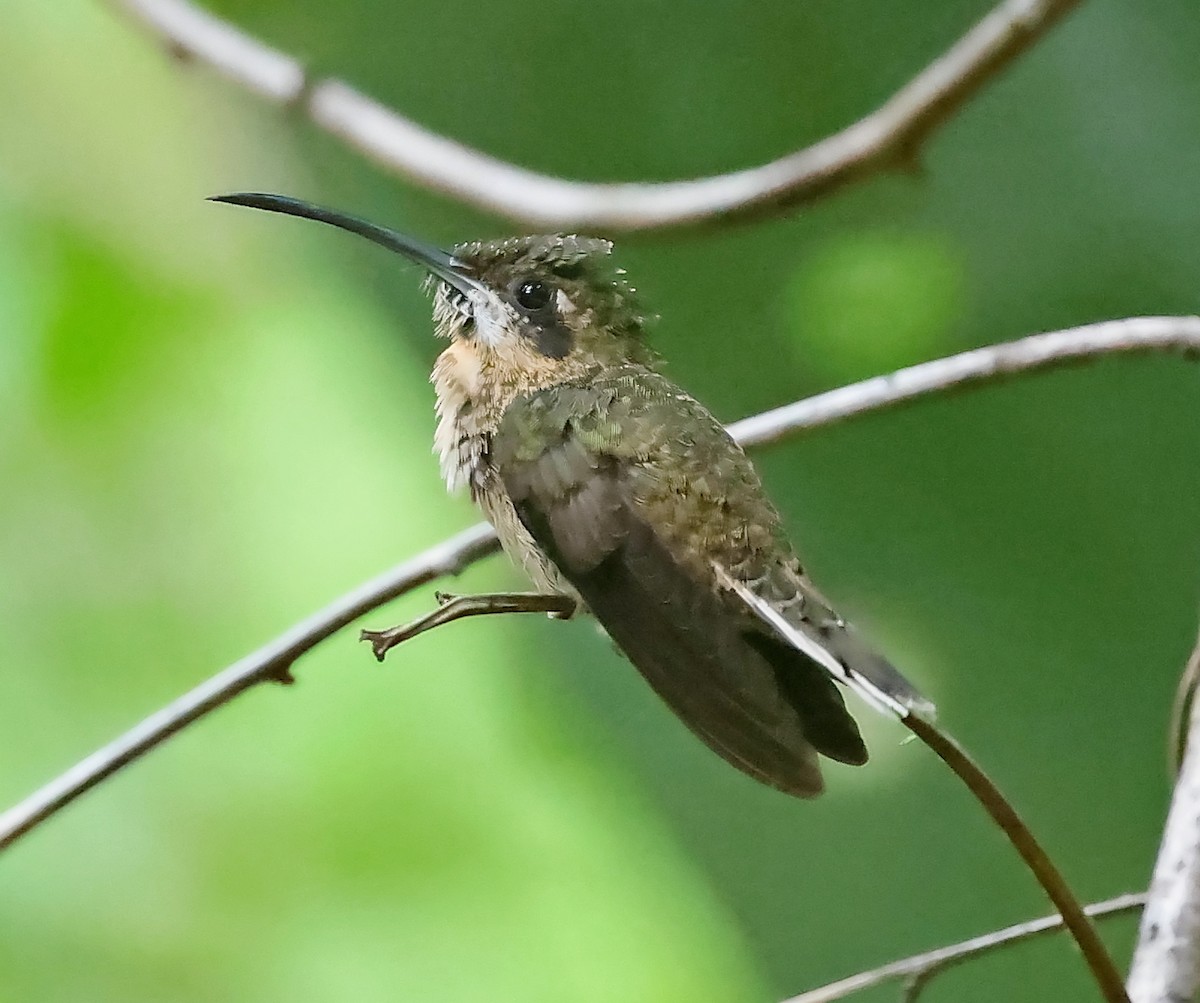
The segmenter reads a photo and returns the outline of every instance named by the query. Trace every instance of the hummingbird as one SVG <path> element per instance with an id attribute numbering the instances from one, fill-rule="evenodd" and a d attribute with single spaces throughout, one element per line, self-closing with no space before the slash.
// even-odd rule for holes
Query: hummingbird
<path id="1" fill-rule="evenodd" d="M 557 234 L 458 244 L 449 252 L 356 217 L 276 194 L 241 193 L 213 197 L 219 201 L 311 219 L 359 234 L 408 258 L 426 270 L 436 336 L 448 343 L 432 369 L 436 406 L 435 448 L 448 489 L 465 488 L 495 529 L 503 549 L 531 580 L 537 593 L 458 598 L 417 624 L 381 632 L 363 631 L 379 658 L 394 644 L 457 613 L 541 611 L 560 617 L 590 612 L 658 695 L 700 740 L 742 772 L 787 794 L 812 798 L 824 789 L 820 757 L 858 766 L 868 761 L 867 747 L 834 679 L 849 682 L 899 714 L 933 707 L 835 611 L 805 574 L 751 461 L 714 415 L 668 378 L 646 336 L 648 317 L 604 238 Z"/>

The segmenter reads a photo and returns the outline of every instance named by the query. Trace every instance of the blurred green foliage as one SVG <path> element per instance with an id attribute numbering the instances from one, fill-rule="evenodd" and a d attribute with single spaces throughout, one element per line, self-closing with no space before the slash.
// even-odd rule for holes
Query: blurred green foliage
<path id="1" fill-rule="evenodd" d="M 866 770 L 831 769 L 828 795 L 808 805 L 753 785 L 696 744 L 589 624 L 518 620 L 466 623 L 418 640 L 379 670 L 347 631 L 302 663 L 296 688 L 254 692 L 99 790 L 0 860 L 0 999 L 17 1001 L 284 1000 L 761 1001 L 1045 910 L 1031 882 L 955 783 L 890 724 L 864 719 L 875 760 Z M 320 229 L 206 205 L 201 196 L 228 189 L 277 189 L 340 205 L 448 243 L 507 228 L 388 179 L 329 139 L 162 55 L 93 0 L 12 0 L 0 39 L 0 803 L 11 802 L 133 721 L 349 586 L 476 518 L 463 499 L 445 500 L 430 452 L 432 339 L 416 274 L 383 253 Z M 1194 633 L 1200 562 L 1200 369 L 1175 358 L 1114 360 L 971 392 L 809 435 L 762 456 L 762 467 L 816 578 L 939 702 L 944 720 L 997 775 L 1085 898 L 1099 898 L 1145 884 L 1165 803 L 1164 728 L 1172 686 Z M 886 178 L 761 226 L 624 241 L 622 259 L 663 319 L 654 333 L 676 377 L 727 419 L 920 359 L 1035 331 L 1118 315 L 1198 311 L 1200 25 L 1188 0 L 1095 0 L 970 106 L 928 149 L 922 178 Z M 986 0 L 937 0 L 905 15 L 883 0 L 689 4 L 622 0 L 588 3 L 223 0 L 215 9 L 442 131 L 533 167 L 591 178 L 667 178 L 739 167 L 783 152 L 865 112 L 987 10 Z M 928 991 L 930 1002 L 1094 998 L 1068 946 L 1049 941 L 955 971 Z M 497 558 L 468 571 L 461 589 L 515 585 L 516 574 Z M 380 625 L 412 615 L 433 601 L 425 589 L 370 619 Z M 1107 928 L 1123 960 L 1133 925 Z"/>

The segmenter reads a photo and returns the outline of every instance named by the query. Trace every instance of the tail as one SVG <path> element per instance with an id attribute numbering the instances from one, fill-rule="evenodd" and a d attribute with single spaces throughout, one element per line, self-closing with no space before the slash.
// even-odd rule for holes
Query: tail
<path id="1" fill-rule="evenodd" d="M 736 579 L 718 564 L 713 566 L 725 587 L 740 597 L 776 638 L 823 669 L 829 676 L 853 689 L 877 710 L 902 718 L 912 715 L 929 720 L 936 716 L 936 707 L 889 662 L 870 648 L 847 622 L 837 615 L 806 580 L 797 581 L 796 599 L 788 603 L 773 603 L 756 593 L 745 583 Z"/>
<path id="2" fill-rule="evenodd" d="M 921 693 L 894 665 L 871 649 L 852 626 L 836 618 L 822 635 L 828 649 L 852 677 L 856 677 L 866 686 L 874 690 L 888 709 L 895 709 L 893 705 L 898 705 L 906 712 L 931 721 L 936 715 L 936 705 Z"/>

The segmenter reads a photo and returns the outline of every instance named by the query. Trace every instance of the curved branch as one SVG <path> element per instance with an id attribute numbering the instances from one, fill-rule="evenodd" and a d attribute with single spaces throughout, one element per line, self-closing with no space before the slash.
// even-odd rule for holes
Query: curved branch
<path id="1" fill-rule="evenodd" d="M 904 1003 L 913 1003 L 931 979 L 951 967 L 1018 942 L 1058 931 L 1063 928 L 1062 917 L 1052 915 L 985 934 L 963 942 L 909 957 L 866 972 L 862 972 L 787 999 L 782 1003 L 830 1003 L 892 980 L 911 979 Z M 1131 893 L 1086 906 L 1083 911 L 1094 920 L 1136 911 L 1144 906 L 1147 897 L 1146 893 Z"/>
<path id="2" fill-rule="evenodd" d="M 761 216 L 808 201 L 885 170 L 909 164 L 928 137 L 957 113 L 973 95 L 1077 6 L 1081 0 L 1005 0 L 944 53 L 872 113 L 824 140 L 763 165 L 716 176 L 661 183 L 587 183 L 541 174 L 495 158 L 428 130 L 337 79 L 310 80 L 299 61 L 262 43 L 185 0 L 105 0 L 160 39 L 174 55 L 206 63 L 225 77 L 270 101 L 302 110 L 311 121 L 384 167 L 421 186 L 533 228 L 634 231 Z"/>
<path id="3" fill-rule="evenodd" d="M 956 774 L 1003 833 L 1062 916 L 1062 921 L 1076 942 L 1107 1003 L 1129 1003 L 1119 971 L 1066 880 L 1017 811 L 996 784 L 956 740 L 933 721 L 934 706 L 913 692 L 895 692 L 840 664 L 822 659 L 819 651 L 814 654 L 810 641 L 790 624 L 769 602 L 757 595 L 743 582 L 735 580 L 718 562 L 712 562 L 721 586 L 737 594 L 780 639 L 814 659 L 832 678 L 858 694 L 877 711 L 897 719 Z"/>
<path id="4" fill-rule="evenodd" d="M 1059 911 L 1061 922 L 1070 932 L 1107 1003 L 1130 1003 L 1122 978 L 1098 933 L 1058 869 L 1016 810 L 986 773 L 949 734 L 917 715 L 911 714 L 902 719 L 903 724 L 944 762 L 963 782 L 1017 851 L 1036 880 Z"/>
<path id="5" fill-rule="evenodd" d="M 424 552 L 330 605 L 135 726 L 0 816 L 0 851 L 97 784 L 178 732 L 259 682 L 289 679 L 288 669 L 299 657 L 344 626 L 387 601 L 442 576 L 453 574 L 499 548 L 491 527 L 480 524 Z M 734 423 L 729 429 L 744 446 L 768 445 L 796 433 L 1004 375 L 1050 368 L 1093 356 L 1169 349 L 1191 355 L 1200 354 L 1200 317 L 1158 317 L 1121 320 L 1033 336 L 910 367 L 888 376 L 873 378 Z"/>

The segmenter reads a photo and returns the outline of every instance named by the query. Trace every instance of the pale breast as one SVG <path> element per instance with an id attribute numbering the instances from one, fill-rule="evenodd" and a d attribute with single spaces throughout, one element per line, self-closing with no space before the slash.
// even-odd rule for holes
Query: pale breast
<path id="1" fill-rule="evenodd" d="M 486 413 L 481 413 L 474 403 L 479 395 L 482 377 L 482 366 L 477 355 L 456 341 L 439 355 L 431 376 L 435 389 L 437 421 L 434 438 L 434 446 L 448 490 L 452 491 L 471 484 L 485 460 L 488 438 L 495 426 Z"/>
<path id="2" fill-rule="evenodd" d="M 564 580 L 521 523 L 500 479 L 488 462 L 490 441 L 503 413 L 497 403 L 489 403 L 482 384 L 484 376 L 479 357 L 459 342 L 455 342 L 438 356 L 431 379 L 435 387 L 437 419 L 434 442 L 444 480 L 451 493 L 465 486 L 470 488 L 472 498 L 495 529 L 502 547 L 516 565 L 524 571 L 538 591 L 570 595 L 578 599 L 574 589 Z"/>

